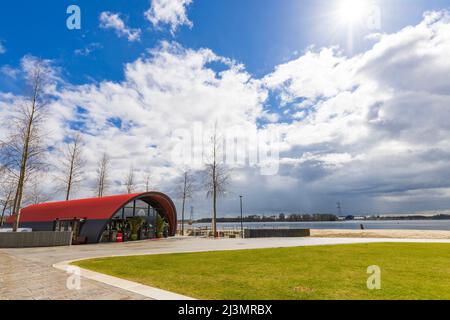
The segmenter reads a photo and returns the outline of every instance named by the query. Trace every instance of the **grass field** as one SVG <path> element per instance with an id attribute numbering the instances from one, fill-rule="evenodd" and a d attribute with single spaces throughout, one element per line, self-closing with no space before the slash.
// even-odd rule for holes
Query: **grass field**
<path id="1" fill-rule="evenodd" d="M 74 263 L 80 267 L 149 285 L 200 299 L 235 299 L 239 300 L 258 299 L 427 299 L 450 299 L 450 244 L 402 244 L 385 243 L 377 244 L 342 245 L 214 252 L 122 257 L 87 260 Z M 368 290 L 366 283 L 368 277 L 367 266 L 376 265 L 381 268 L 381 290 Z"/>

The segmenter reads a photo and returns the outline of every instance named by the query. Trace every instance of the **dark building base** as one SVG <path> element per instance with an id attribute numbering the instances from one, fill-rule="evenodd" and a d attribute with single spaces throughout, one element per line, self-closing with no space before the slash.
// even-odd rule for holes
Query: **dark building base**
<path id="1" fill-rule="evenodd" d="M 88 244 L 98 243 L 100 239 L 102 233 L 108 221 L 109 220 L 86 220 L 81 227 L 80 231 L 79 236 L 86 237 Z M 33 232 L 54 231 L 54 222 L 24 222 L 20 224 L 20 228 L 31 228 Z M 12 228 L 12 225 L 5 225 L 4 228 Z"/>
<path id="2" fill-rule="evenodd" d="M 283 237 L 310 237 L 310 229 L 245 229 L 244 232 L 245 238 L 262 238 Z"/>
<path id="3" fill-rule="evenodd" d="M 0 248 L 19 248 L 42 247 L 70 246 L 72 242 L 72 232 L 70 231 L 63 232 L 45 231 L 39 232 L 10 232 L 0 233 Z"/>

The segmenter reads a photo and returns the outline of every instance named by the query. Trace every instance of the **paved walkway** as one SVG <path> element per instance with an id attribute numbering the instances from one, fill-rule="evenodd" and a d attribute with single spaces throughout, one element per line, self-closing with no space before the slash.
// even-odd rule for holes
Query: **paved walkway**
<path id="1" fill-rule="evenodd" d="M 0 300 L 129 300 L 127 299 L 138 300 L 147 299 L 146 297 L 124 290 L 107 285 L 100 282 L 84 279 L 81 282 L 81 286 L 80 290 L 71 290 L 67 289 L 66 284 L 68 278 L 68 274 L 62 271 L 56 269 L 44 262 L 36 262 L 23 259 L 0 251 Z"/>
<path id="2" fill-rule="evenodd" d="M 450 240 L 428 240 L 416 239 L 412 240 L 398 239 L 316 238 L 282 238 L 260 239 L 226 239 L 172 238 L 173 239 L 157 240 L 116 244 L 115 243 L 80 246 L 49 248 L 12 249 L 0 249 L 0 299 L 84 299 L 88 300 L 103 299 L 145 299 L 145 297 L 138 294 L 84 278 L 82 280 L 81 290 L 69 290 L 65 287 L 68 276 L 64 271 L 54 269 L 52 265 L 65 261 L 97 257 L 137 255 L 165 253 L 194 252 L 222 250 L 229 250 L 324 245 L 362 243 L 385 242 L 431 242 L 450 243 Z"/>

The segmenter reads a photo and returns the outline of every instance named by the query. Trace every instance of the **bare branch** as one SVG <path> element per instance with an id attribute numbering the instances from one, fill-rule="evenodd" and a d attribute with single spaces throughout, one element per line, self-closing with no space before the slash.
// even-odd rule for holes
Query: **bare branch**
<path id="1" fill-rule="evenodd" d="M 183 176 L 181 178 L 179 182 L 179 187 L 177 193 L 178 197 L 183 200 L 182 201 L 182 221 L 181 230 L 183 236 L 184 234 L 184 223 L 185 209 L 186 201 L 192 198 L 193 194 L 196 190 L 196 182 L 194 176 L 187 170 L 183 172 Z"/>
<path id="2" fill-rule="evenodd" d="M 82 181 L 83 174 L 83 170 L 85 163 L 82 157 L 82 152 L 83 144 L 82 139 L 80 133 L 76 133 L 72 138 L 70 143 L 66 147 L 66 148 L 62 162 L 61 175 L 60 179 L 65 193 L 65 199 L 69 201 L 71 193 L 73 193 Z"/>
<path id="3" fill-rule="evenodd" d="M 150 190 L 150 184 L 152 180 L 152 178 L 151 173 L 147 173 L 145 180 L 145 186 L 146 192 L 149 192 Z"/>
<path id="4" fill-rule="evenodd" d="M 109 186 L 109 175 L 110 163 L 110 159 L 109 155 L 105 152 L 102 156 L 98 163 L 97 174 L 97 178 L 96 195 L 99 197 L 103 197 Z"/>
<path id="5" fill-rule="evenodd" d="M 132 194 L 135 190 L 135 171 L 133 166 L 130 166 L 130 169 L 126 177 L 125 178 L 124 185 L 125 183 L 126 189 L 128 194 Z"/>
<path id="6" fill-rule="evenodd" d="M 207 192 L 207 197 L 212 198 L 213 206 L 213 212 L 212 227 L 214 236 L 217 237 L 217 226 L 216 222 L 217 218 L 217 199 L 222 196 L 225 196 L 228 183 L 231 173 L 230 169 L 225 166 L 223 156 L 223 140 L 218 133 L 216 124 L 210 140 L 210 147 L 211 153 L 209 161 L 206 165 L 205 170 L 205 177 L 204 186 Z"/>
<path id="7" fill-rule="evenodd" d="M 0 170 L 1 177 L 0 186 L 0 206 L 1 210 L 0 227 L 4 224 L 5 220 L 5 216 L 7 212 L 12 213 L 12 209 L 14 197 L 14 193 L 16 189 L 15 178 L 10 176 L 6 174 Z"/>
<path id="8" fill-rule="evenodd" d="M 40 183 L 43 179 L 43 176 L 37 176 L 30 182 L 30 186 L 25 194 L 24 199 L 24 203 L 28 204 L 29 205 L 34 205 L 46 202 L 50 200 L 50 195 L 43 190 Z"/>
<path id="9" fill-rule="evenodd" d="M 48 70 L 40 60 L 36 60 L 28 71 L 27 82 L 29 86 L 29 95 L 21 99 L 14 104 L 15 109 L 14 114 L 9 120 L 9 126 L 10 130 L 6 139 L 0 142 L 0 161 L 2 165 L 16 179 L 15 183 L 16 189 L 14 194 L 13 209 L 13 213 L 17 215 L 14 225 L 15 232 L 20 224 L 20 212 L 24 195 L 24 187 L 34 173 L 41 172 L 45 165 L 44 156 L 47 150 L 44 141 L 45 136 L 43 132 L 46 114 L 47 97 L 44 91 Z"/>

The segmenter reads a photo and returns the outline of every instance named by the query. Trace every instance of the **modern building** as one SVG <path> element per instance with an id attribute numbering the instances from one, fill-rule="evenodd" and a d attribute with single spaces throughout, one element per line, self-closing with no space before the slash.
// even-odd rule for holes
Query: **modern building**
<path id="1" fill-rule="evenodd" d="M 150 239 L 160 236 L 175 236 L 177 224 L 177 215 L 174 203 L 167 195 L 157 192 L 144 193 L 110 196 L 106 197 L 45 203 L 29 206 L 21 210 L 20 223 L 20 228 L 30 228 L 34 231 L 73 231 L 74 243 L 86 243 L 115 242 Z M 11 227 L 16 217 L 12 215 L 7 221 L 7 226 Z"/>

